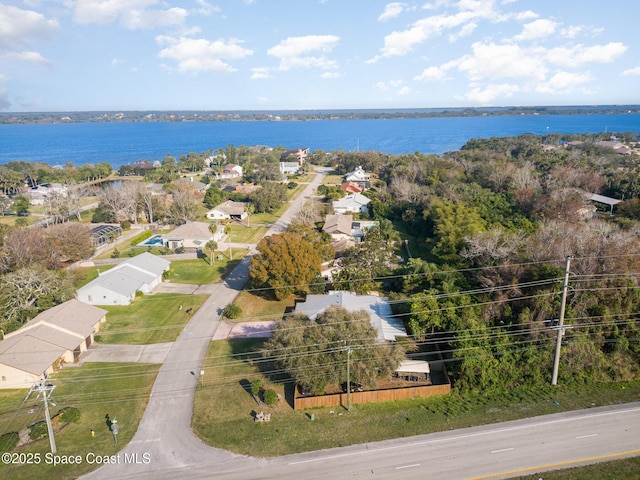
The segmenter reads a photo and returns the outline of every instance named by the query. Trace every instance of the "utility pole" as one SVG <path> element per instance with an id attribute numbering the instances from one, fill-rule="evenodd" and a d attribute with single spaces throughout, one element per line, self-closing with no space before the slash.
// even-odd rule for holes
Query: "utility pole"
<path id="1" fill-rule="evenodd" d="M 566 301 L 568 289 L 569 273 L 570 263 L 573 258 L 572 256 L 567 256 L 566 259 L 565 271 L 562 294 L 561 300 L 560 313 L 557 329 L 558 330 L 557 335 L 556 345 L 551 384 L 555 386 L 557 382 L 559 364 L 562 338 L 564 334 L 564 320 L 566 305 Z"/>
<path id="2" fill-rule="evenodd" d="M 350 397 L 351 390 L 350 383 L 350 360 L 351 348 L 347 345 L 345 340 L 345 345 L 344 349 L 346 350 L 347 356 L 347 380 L 346 384 L 347 388 L 347 410 L 350 411 L 351 404 Z"/>
<path id="3" fill-rule="evenodd" d="M 28 399 L 32 392 L 38 391 L 38 398 L 42 393 L 45 410 L 45 416 L 50 444 L 51 453 L 55 454 L 57 452 L 51 419 L 49 408 L 49 402 L 52 391 L 55 389 L 55 386 L 46 384 L 46 375 L 45 378 L 41 379 L 39 384 L 31 387 L 25 401 Z M 52 405 L 55 406 L 52 400 Z"/>

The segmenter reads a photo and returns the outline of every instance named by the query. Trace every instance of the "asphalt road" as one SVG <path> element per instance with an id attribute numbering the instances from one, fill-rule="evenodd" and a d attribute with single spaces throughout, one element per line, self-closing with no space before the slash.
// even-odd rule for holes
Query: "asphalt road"
<path id="1" fill-rule="evenodd" d="M 361 478 L 433 480 L 486 479 L 497 479 L 529 474 L 555 468 L 566 467 L 640 454 L 640 402 L 631 404 L 576 411 L 484 426 L 329 450 L 269 459 L 261 459 L 237 456 L 212 448 L 197 448 L 189 458 L 181 457 L 181 465 L 158 458 L 151 451 L 148 465 L 121 464 L 120 469 L 94 478 L 109 478 L 170 479 L 177 478 L 229 480 L 287 479 L 292 478 L 317 479 L 346 479 Z M 126 450 L 138 453 L 138 458 L 149 451 L 150 443 L 133 443 Z M 190 445 L 194 439 L 185 439 Z"/>

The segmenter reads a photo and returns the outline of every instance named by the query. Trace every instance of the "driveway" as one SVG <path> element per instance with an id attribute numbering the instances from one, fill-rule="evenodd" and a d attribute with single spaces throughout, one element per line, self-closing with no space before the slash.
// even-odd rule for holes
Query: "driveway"
<path id="1" fill-rule="evenodd" d="M 81 354 L 78 361 L 78 365 L 88 362 L 122 362 L 163 364 L 173 342 L 144 345 L 128 345 L 118 344 L 114 345 L 104 344 L 92 344 L 87 351 Z"/>

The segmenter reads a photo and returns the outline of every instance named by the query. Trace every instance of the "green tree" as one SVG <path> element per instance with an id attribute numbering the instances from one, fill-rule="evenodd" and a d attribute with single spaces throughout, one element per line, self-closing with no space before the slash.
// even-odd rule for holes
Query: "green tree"
<path id="1" fill-rule="evenodd" d="M 14 207 L 17 213 L 20 214 L 24 214 L 28 212 L 30 207 L 30 202 L 25 196 L 21 195 L 14 198 Z"/>
<path id="2" fill-rule="evenodd" d="M 262 188 L 257 190 L 250 195 L 249 200 L 254 206 L 256 213 L 272 213 L 283 205 L 283 204 L 287 199 L 286 188 L 283 184 L 271 182 L 266 182 Z"/>
<path id="3" fill-rule="evenodd" d="M 213 208 L 223 202 L 225 198 L 224 194 L 216 185 L 211 185 L 206 191 L 204 197 L 203 203 L 209 208 Z"/>
<path id="4" fill-rule="evenodd" d="M 214 256 L 216 249 L 217 251 L 218 246 L 217 242 L 213 240 L 209 240 L 205 246 L 205 247 L 209 252 L 209 259 L 210 265 L 213 265 Z"/>
<path id="5" fill-rule="evenodd" d="M 252 288 L 267 288 L 272 289 L 274 297 L 279 300 L 285 298 L 295 292 L 308 292 L 310 283 L 320 275 L 321 256 L 317 249 L 299 233 L 289 232 L 264 237 L 257 246 L 259 254 L 252 256 L 249 273 Z"/>
<path id="6" fill-rule="evenodd" d="M 346 381 L 347 360 L 350 361 L 350 382 L 373 387 L 379 379 L 387 377 L 396 369 L 404 357 L 405 349 L 397 342 L 378 342 L 377 337 L 378 333 L 371 323 L 369 315 L 364 311 L 350 312 L 342 307 L 331 306 L 312 321 L 303 316 L 292 317 L 278 323 L 274 329 L 272 338 L 265 344 L 263 355 L 275 362 L 278 367 L 283 369 L 305 388 L 316 394 L 322 394 L 328 384 L 338 384 Z M 351 353 L 347 359 L 347 347 Z"/>
<path id="7" fill-rule="evenodd" d="M 434 202 L 429 216 L 433 224 L 433 228 L 435 240 L 435 245 L 432 252 L 442 260 L 447 262 L 456 263 L 460 262 L 459 252 L 464 245 L 464 241 L 465 237 L 469 237 L 479 231 L 484 230 L 485 226 L 484 222 L 475 209 L 471 208 L 460 202 L 455 203 L 451 201 L 443 200 Z"/>

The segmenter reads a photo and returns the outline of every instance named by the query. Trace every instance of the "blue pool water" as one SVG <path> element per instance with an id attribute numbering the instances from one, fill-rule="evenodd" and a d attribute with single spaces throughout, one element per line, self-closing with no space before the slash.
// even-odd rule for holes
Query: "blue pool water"
<path id="1" fill-rule="evenodd" d="M 137 246 L 162 246 L 163 242 L 162 235 L 157 234 L 150 237 L 143 242 L 139 243 Z"/>

